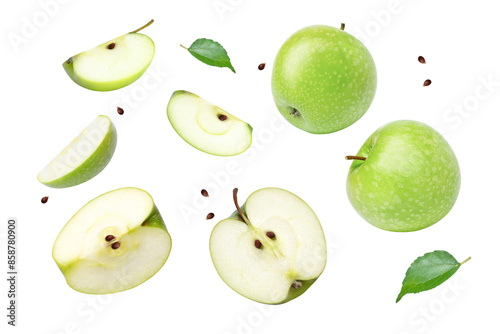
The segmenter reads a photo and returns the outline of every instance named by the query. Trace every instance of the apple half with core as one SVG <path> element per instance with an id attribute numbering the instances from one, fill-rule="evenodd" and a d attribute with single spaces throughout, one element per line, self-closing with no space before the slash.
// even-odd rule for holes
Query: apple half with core
<path id="1" fill-rule="evenodd" d="M 167 108 L 167 116 L 172 126 L 182 139 L 192 146 L 199 150 L 213 155 L 222 156 L 231 156 L 239 154 L 245 151 L 251 145 L 252 139 L 252 127 L 248 124 L 213 104 L 190 92 L 180 90 L 173 93 Z"/>
<path id="2" fill-rule="evenodd" d="M 69 221 L 62 230 L 56 240 L 53 249 L 53 258 L 64 275 L 69 286 L 79 292 L 91 294 L 105 294 L 114 293 L 130 289 L 146 281 L 158 272 L 167 260 L 171 249 L 171 239 L 162 218 L 151 197 L 146 191 L 135 188 L 121 188 L 104 194 L 92 200 L 77 212 Z"/>
<path id="3" fill-rule="evenodd" d="M 107 165 L 113 156 L 117 142 L 117 132 L 111 120 L 107 116 L 100 115 L 56 157 L 38 174 L 38 180 L 42 183 L 50 187 L 57 188 L 62 188 L 74 186 L 80 184 L 89 180 L 101 172 Z"/>
<path id="4" fill-rule="evenodd" d="M 302 130 L 316 134 L 322 134 L 335 132 L 350 126 L 363 116 L 371 104 L 375 94 L 377 83 L 377 76 L 375 64 L 371 55 L 364 45 L 354 37 L 343 30 L 343 23 L 341 29 L 323 25 L 309 26 L 298 31 L 294 34 L 283 44 L 276 57 L 272 73 L 272 91 L 275 103 L 281 114 L 292 124 Z"/>
<path id="5" fill-rule="evenodd" d="M 148 24 L 134 31 L 116 38 L 87 51 L 78 54 L 70 58 L 63 63 L 64 70 L 74 82 L 85 88 L 96 91 L 109 91 L 118 89 L 128 85 L 140 78 L 149 66 L 154 56 L 155 50 L 155 46 L 153 42 L 149 37 L 138 32 L 153 23 L 152 19 Z"/>
<path id="6" fill-rule="evenodd" d="M 212 260 L 217 271 L 224 282 L 236 292 L 254 301 L 269 304 L 283 304 L 303 294 L 316 280 L 325 268 L 327 256 L 325 237 L 320 222 L 311 208 L 301 199 L 288 191 L 277 188 L 265 188 L 256 191 L 249 196 L 245 204 L 240 208 L 237 201 L 237 188 L 232 192 L 237 211 L 227 219 L 221 221 L 214 227 L 210 239 L 210 251 Z"/>
<path id="7" fill-rule="evenodd" d="M 347 191 L 348 197 L 355 210 L 369 223 L 384 230 L 400 232 L 417 231 L 433 225 L 447 215 L 452 208 L 459 194 L 461 178 L 459 165 L 456 156 L 448 143 L 437 131 L 425 124 L 415 121 L 403 120 L 389 123 L 379 128 L 369 137 L 355 156 L 347 156 L 346 159 L 353 161 L 347 177 Z"/>

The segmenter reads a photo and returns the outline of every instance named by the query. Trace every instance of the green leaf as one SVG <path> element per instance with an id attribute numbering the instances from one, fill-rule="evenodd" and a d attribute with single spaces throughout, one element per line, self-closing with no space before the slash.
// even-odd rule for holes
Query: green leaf
<path id="1" fill-rule="evenodd" d="M 461 263 L 458 262 L 452 255 L 445 251 L 434 251 L 417 258 L 411 265 L 407 271 L 402 284 L 402 288 L 397 298 L 396 303 L 400 301 L 403 296 L 409 293 L 417 293 L 435 288 L 450 278 L 459 268 L 463 264 L 468 261 L 470 257 Z"/>
<path id="2" fill-rule="evenodd" d="M 218 42 L 208 39 L 201 38 L 193 42 L 191 46 L 187 48 L 181 45 L 182 47 L 186 49 L 196 58 L 207 65 L 219 67 L 226 67 L 230 69 L 235 73 L 236 73 L 230 61 L 230 59 L 225 49 Z"/>

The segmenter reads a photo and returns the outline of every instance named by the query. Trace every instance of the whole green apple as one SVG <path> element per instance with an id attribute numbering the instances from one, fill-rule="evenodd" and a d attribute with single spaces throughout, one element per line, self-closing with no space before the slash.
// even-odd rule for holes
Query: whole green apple
<path id="1" fill-rule="evenodd" d="M 376 68 L 372 57 L 364 45 L 354 37 L 340 29 L 322 25 L 317 25 L 304 28 L 292 35 L 282 46 L 275 59 L 272 76 L 272 89 L 274 100 L 279 111 L 293 125 L 307 132 L 318 134 L 330 133 L 338 131 L 351 125 L 363 116 L 371 104 L 375 94 L 377 82 Z"/>
<path id="2" fill-rule="evenodd" d="M 460 171 L 457 159 L 452 149 L 443 137 L 431 127 L 416 121 L 403 120 L 386 124 L 373 133 L 366 141 L 357 154 L 345 158 L 354 160 L 350 168 L 347 180 L 347 193 L 350 201 L 354 208 L 366 221 L 379 228 L 390 231 L 404 232 L 420 230 L 432 225 L 441 220 L 452 208 L 457 198 L 460 187 Z"/>

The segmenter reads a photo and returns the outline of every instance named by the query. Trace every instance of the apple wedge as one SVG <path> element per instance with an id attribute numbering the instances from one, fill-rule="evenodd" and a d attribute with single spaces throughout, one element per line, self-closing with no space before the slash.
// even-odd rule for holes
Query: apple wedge
<path id="1" fill-rule="evenodd" d="M 88 203 L 74 215 L 61 231 L 55 242 L 53 249 L 53 258 L 64 275 L 69 286 L 79 292 L 91 294 L 105 294 L 114 293 L 130 289 L 144 282 L 153 276 L 165 264 L 171 249 L 171 239 L 162 218 L 151 197 L 146 191 L 135 188 L 122 188 L 103 194 Z"/>
<path id="2" fill-rule="evenodd" d="M 152 40 L 148 36 L 137 33 L 139 31 L 150 25 L 153 21 L 152 19 L 148 24 L 130 33 L 123 35 L 84 52 L 78 54 L 70 58 L 62 64 L 66 72 L 73 81 L 84 88 L 97 91 L 109 91 L 118 89 L 128 85 L 140 78 L 149 66 L 154 56 L 155 50 L 155 46 Z"/>
<path id="3" fill-rule="evenodd" d="M 167 116 L 173 128 L 187 143 L 201 151 L 211 154 L 221 156 L 231 156 L 239 154 L 245 151 L 251 145 L 252 139 L 252 127 L 248 124 L 220 108 L 194 94 L 187 91 L 180 90 L 173 93 L 167 108 Z"/>
<path id="4" fill-rule="evenodd" d="M 38 174 L 38 180 L 47 186 L 55 188 L 62 188 L 74 186 L 80 184 L 89 180 L 98 174 L 104 169 L 111 159 L 115 150 L 117 142 L 117 132 L 111 120 L 107 116 L 100 115 L 56 157 Z"/>
<path id="5" fill-rule="evenodd" d="M 213 230 L 210 239 L 210 249 L 212 260 L 217 271 L 224 282 L 241 295 L 258 302 L 269 304 L 279 304 L 287 302 L 301 295 L 311 286 L 324 270 L 327 257 L 325 237 L 320 222 L 310 207 L 300 198 L 286 190 L 275 188 L 263 188 L 251 194 L 241 209 L 236 201 L 237 189 L 232 193 L 237 210 L 232 216 L 219 222 Z"/>

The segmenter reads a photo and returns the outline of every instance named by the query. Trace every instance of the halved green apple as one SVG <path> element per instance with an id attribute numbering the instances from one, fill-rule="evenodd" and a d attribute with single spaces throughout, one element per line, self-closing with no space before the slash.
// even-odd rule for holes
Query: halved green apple
<path id="1" fill-rule="evenodd" d="M 114 153 L 117 142 L 117 132 L 111 120 L 107 116 L 100 115 L 56 157 L 38 174 L 38 180 L 42 183 L 50 187 L 57 188 L 64 188 L 80 184 L 89 180 L 98 174 L 104 169 L 111 159 Z"/>
<path id="2" fill-rule="evenodd" d="M 69 286 L 79 292 L 91 294 L 104 294 L 120 292 L 134 287 L 146 281 L 158 272 L 167 260 L 171 249 L 171 239 L 162 218 L 151 197 L 146 191 L 135 188 L 122 188 L 104 194 L 92 200 L 77 212 L 63 228 L 56 240 L 53 249 L 53 258 L 64 275 Z"/>
<path id="3" fill-rule="evenodd" d="M 187 143 L 201 151 L 211 154 L 221 156 L 230 156 L 239 154 L 245 151 L 251 145 L 252 139 L 252 127 L 248 124 L 220 108 L 194 94 L 187 91 L 180 90 L 173 93 L 167 108 L 167 115 L 170 122 L 174 129 Z"/>
<path id="4" fill-rule="evenodd" d="M 287 302 L 303 294 L 316 280 L 325 268 L 327 256 L 325 237 L 320 222 L 311 208 L 300 198 L 286 190 L 275 188 L 263 188 L 251 194 L 242 208 L 238 206 L 236 195 L 238 189 L 234 189 L 233 196 L 237 211 L 227 219 L 220 221 L 213 230 L 210 239 L 210 250 L 213 263 L 222 280 L 235 291 L 244 296 L 255 301 L 268 304 L 279 304 Z"/>
<path id="5" fill-rule="evenodd" d="M 121 36 L 100 45 L 94 48 L 71 57 L 63 63 L 63 67 L 69 76 L 74 82 L 83 87 L 91 90 L 100 91 L 109 91 L 118 89 L 128 85 L 140 78 L 149 66 L 154 56 L 155 50 L 155 46 L 152 40 L 148 36 L 136 33 L 151 24 L 153 19 L 148 24 L 130 33 Z"/>

